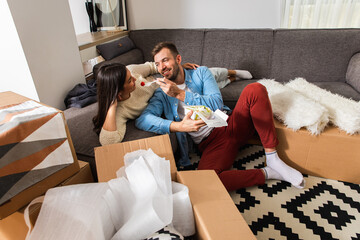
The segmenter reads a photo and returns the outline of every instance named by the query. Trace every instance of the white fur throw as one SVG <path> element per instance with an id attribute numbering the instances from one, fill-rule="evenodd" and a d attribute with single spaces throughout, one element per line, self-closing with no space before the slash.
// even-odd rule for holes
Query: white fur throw
<path id="1" fill-rule="evenodd" d="M 326 107 L 329 113 L 329 117 L 331 122 L 342 130 L 350 134 L 360 133 L 360 102 L 358 102 L 330 92 L 306 81 L 305 79 L 301 78 L 297 78 L 284 85 L 290 88 L 306 97 L 315 101 Z"/>
<path id="2" fill-rule="evenodd" d="M 305 126 L 312 134 L 316 135 L 320 134 L 327 124 L 329 120 L 328 113 L 327 109 L 321 105 L 310 99 L 296 92 L 292 89 L 274 80 L 268 79 L 263 79 L 258 81 L 260 83 L 266 87 L 268 92 L 269 98 L 271 103 L 274 116 L 280 121 L 284 123 L 287 127 L 296 131 L 297 130 Z"/>

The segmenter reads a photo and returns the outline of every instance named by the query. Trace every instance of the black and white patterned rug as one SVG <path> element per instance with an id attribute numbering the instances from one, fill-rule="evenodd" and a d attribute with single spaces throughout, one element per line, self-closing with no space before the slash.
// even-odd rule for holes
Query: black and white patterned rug
<path id="1" fill-rule="evenodd" d="M 322 178 L 304 175 L 306 182 L 306 186 L 303 190 L 295 188 L 285 181 L 273 180 L 268 180 L 264 186 L 255 186 L 235 191 L 229 192 L 234 202 L 256 237 L 259 239 L 303 239 L 308 240 L 324 239 L 328 240 L 335 239 L 346 240 L 360 239 L 360 185 Z M 265 156 L 262 146 L 254 145 L 248 145 L 240 149 L 236 160 L 233 166 L 234 169 L 246 169 L 261 168 L 264 166 Z M 193 168 L 196 168 L 200 157 L 196 154 L 191 154 L 193 164 Z"/>

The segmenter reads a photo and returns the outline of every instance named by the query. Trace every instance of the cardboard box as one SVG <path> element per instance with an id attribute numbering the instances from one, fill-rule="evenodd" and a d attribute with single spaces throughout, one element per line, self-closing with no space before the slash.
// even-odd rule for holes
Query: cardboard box
<path id="1" fill-rule="evenodd" d="M 58 145 L 68 150 L 68 158 L 69 165 L 53 173 L 42 180 L 30 186 L 18 193 L 0 206 L 0 219 L 8 216 L 27 204 L 36 197 L 45 193 L 48 189 L 56 186 L 63 181 L 74 174 L 79 171 L 79 166 L 68 128 L 62 111 L 58 110 L 56 111 L 61 114 L 66 134 L 66 138 L 61 145 L 59 142 Z M 31 99 L 25 97 L 11 92 L 0 92 L 0 107 L 22 103 Z M 39 151 L 26 155 L 27 161 L 39 160 L 36 154 L 43 150 Z M 13 131 L 17 134 L 23 134 L 24 130 L 29 130 L 28 125 L 22 124 L 20 130 Z M 6 147 L 12 147 L 12 143 L 6 143 L 9 141 L 6 135 L 2 137 Z M 52 154 L 56 149 L 50 150 L 46 149 L 48 155 Z M 30 169 L 24 172 L 27 174 L 19 172 L 25 176 L 33 170 Z M 2 177 L 6 183 L 6 170 Z M 18 160 L 23 160 L 22 155 Z M 27 149 L 31 149 L 32 145 Z M 8 166 L 6 164 L 3 168 Z M 15 174 L 17 170 L 15 167 Z M 22 180 L 26 183 L 28 181 Z"/>
<path id="2" fill-rule="evenodd" d="M 28 227 L 26 225 L 24 218 L 24 213 L 25 207 L 20 209 L 14 213 L 4 219 L 0 220 L 0 240 L 18 240 L 25 239 L 26 235 L 28 231 Z M 58 185 L 59 186 L 65 186 L 69 185 L 94 182 L 89 163 L 81 161 L 79 161 L 80 169 L 79 171 Z M 30 221 L 32 225 L 34 225 L 41 208 L 41 204 L 34 204 L 29 210 Z"/>
<path id="3" fill-rule="evenodd" d="M 316 136 L 311 135 L 307 130 L 301 129 L 295 132 L 281 124 L 279 121 L 275 120 L 275 125 L 279 141 L 277 149 L 279 156 L 288 164 L 303 173 L 330 179 L 338 180 L 360 184 L 360 170 L 359 166 L 360 156 L 360 135 L 349 135 L 333 126 L 328 126 L 320 135 Z"/>
<path id="4" fill-rule="evenodd" d="M 125 164 L 123 162 L 123 157 L 127 152 L 131 152 L 140 149 L 146 149 L 150 148 L 158 155 L 170 161 L 172 180 L 185 184 L 189 189 L 190 199 L 192 203 L 194 212 L 197 234 L 197 239 L 205 239 L 209 240 L 216 239 L 256 239 L 249 227 L 239 212 L 231 198 L 215 172 L 211 170 L 177 172 L 169 137 L 168 135 L 162 135 L 149 138 L 104 146 L 95 148 L 95 157 L 99 182 L 106 182 L 116 177 L 116 171 Z"/>

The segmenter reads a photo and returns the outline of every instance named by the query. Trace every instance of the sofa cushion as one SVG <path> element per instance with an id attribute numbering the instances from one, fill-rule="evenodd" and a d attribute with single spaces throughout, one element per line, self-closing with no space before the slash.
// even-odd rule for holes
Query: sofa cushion
<path id="1" fill-rule="evenodd" d="M 310 29 L 295 29 L 290 30 L 275 30 L 272 64 L 272 72 L 270 78 L 274 78 L 278 81 L 285 82 L 300 77 L 304 78 L 310 82 L 344 82 L 349 61 L 353 54 L 360 51 L 360 31 L 352 29 L 318 29 L 314 30 Z"/>
<path id="2" fill-rule="evenodd" d="M 139 64 L 144 62 L 143 60 L 143 56 L 142 52 L 138 49 L 132 49 L 130 51 L 120 55 L 108 61 L 101 62 L 97 64 L 93 67 L 93 74 L 96 79 L 96 75 L 99 69 L 103 64 L 116 63 L 120 63 L 125 65 L 134 64 Z"/>
<path id="3" fill-rule="evenodd" d="M 236 81 L 232 83 L 221 89 L 220 89 L 223 99 L 224 105 L 228 106 L 230 109 L 234 109 L 235 106 L 240 95 L 243 90 L 248 84 L 256 82 L 259 79 L 253 79 L 251 80 L 246 80 Z"/>
<path id="4" fill-rule="evenodd" d="M 360 101 L 360 92 L 357 92 L 352 86 L 347 83 L 343 82 L 312 82 L 319 87 L 327 90 L 335 94 L 341 95 L 341 96 L 352 99 L 356 101 Z"/>
<path id="5" fill-rule="evenodd" d="M 204 30 L 186 29 L 160 29 L 158 30 L 138 30 L 130 31 L 129 36 L 133 41 L 137 48 L 141 49 L 144 55 L 144 61 L 153 61 L 153 56 L 152 58 L 151 52 L 157 43 L 164 41 L 168 41 L 172 42 L 176 45 L 179 52 L 182 57 L 182 63 L 191 62 L 201 64 L 201 57 L 202 53 Z"/>
<path id="6" fill-rule="evenodd" d="M 134 44 L 131 39 L 127 36 L 124 37 L 117 40 L 98 45 L 97 44 L 96 48 L 99 53 L 105 60 L 109 60 L 114 58 L 115 57 L 127 52 L 134 48 Z"/>
<path id="7" fill-rule="evenodd" d="M 352 57 L 349 63 L 346 74 L 346 82 L 359 92 L 360 92 L 360 52 L 359 52 Z"/>
<path id="8" fill-rule="evenodd" d="M 269 29 L 255 30 L 250 29 L 248 30 L 234 30 L 214 29 L 205 31 L 203 54 L 201 65 L 212 67 L 224 67 L 230 69 L 241 69 L 250 71 L 254 78 L 265 78 L 270 75 L 271 59 L 273 40 L 273 31 Z"/>

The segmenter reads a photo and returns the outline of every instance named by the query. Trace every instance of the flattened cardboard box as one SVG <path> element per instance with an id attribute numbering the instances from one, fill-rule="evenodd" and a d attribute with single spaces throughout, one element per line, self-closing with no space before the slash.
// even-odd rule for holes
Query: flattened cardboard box
<path id="1" fill-rule="evenodd" d="M 24 215 L 24 211 L 25 207 L 20 209 L 4 219 L 0 220 L 0 240 L 14 240 L 25 239 L 28 231 L 28 228 L 25 222 Z M 69 185 L 86 183 L 90 183 L 94 182 L 89 163 L 85 162 L 79 160 L 80 170 L 76 173 L 58 185 L 59 186 L 65 186 Z M 41 204 L 35 204 L 29 208 L 30 223 L 31 223 L 33 227 L 35 223 L 41 208 Z"/>
<path id="2" fill-rule="evenodd" d="M 0 206 L 0 219 L 5 217 L 16 211 L 27 204 L 35 198 L 45 193 L 48 189 L 56 186 L 63 181 L 74 174 L 79 171 L 79 166 L 73 146 L 68 128 L 62 111 L 53 108 L 55 111 L 56 121 L 61 123 L 61 130 L 64 138 L 60 140 L 50 137 L 46 144 L 42 144 L 46 141 L 39 140 L 39 134 L 35 138 L 32 132 L 34 130 L 29 128 L 27 122 L 19 125 L 0 135 L 0 140 L 6 144 L 2 146 L 0 174 L 0 179 L 3 185 L 3 193 L 8 196 Z M 2 92 L 0 95 L 0 108 L 11 105 L 16 105 L 31 100 L 25 97 L 12 92 Z M 26 139 L 30 136 L 37 139 L 35 143 L 30 141 L 24 142 L 11 142 L 8 131 L 14 139 L 23 134 L 26 137 L 21 139 Z M 53 164 L 49 159 L 49 155 L 52 160 L 58 159 L 63 154 L 67 153 L 66 164 L 60 165 L 56 160 Z M 28 154 L 20 150 L 14 151 L 15 147 L 27 146 Z M 38 124 L 34 127 L 35 131 L 49 123 L 45 121 L 43 125 Z M 50 107 L 35 101 L 30 102 L 41 106 Z M 33 179 L 34 176 L 39 179 L 34 182 L 30 182 L 26 179 Z M 21 189 L 10 193 L 9 192 L 17 188 Z M 55 144 L 50 144 L 51 141 L 55 142 L 59 141 Z M 7 114 L 12 118 L 11 114 Z M 48 131 L 50 135 L 52 131 Z M 47 147 L 42 147 L 47 144 Z M 47 165 L 49 170 L 46 169 Z"/>
<path id="3" fill-rule="evenodd" d="M 231 198 L 215 172 L 211 170 L 177 172 L 174 157 L 172 151 L 170 140 L 168 134 L 154 137 L 110 145 L 95 148 L 95 157 L 99 182 L 106 182 L 116 177 L 116 171 L 124 165 L 123 158 L 126 153 L 141 149 L 147 149 L 151 148 L 156 154 L 170 161 L 172 180 L 185 184 L 189 189 L 189 193 L 194 212 L 197 234 L 197 239 L 204 239 L 208 240 L 219 239 L 256 239 L 245 221 L 239 212 Z"/>
<path id="4" fill-rule="evenodd" d="M 292 130 L 287 128 L 277 120 L 275 120 L 275 125 L 279 142 L 277 149 L 279 156 L 288 164 L 303 173 L 326 178 L 360 184 L 360 168 L 358 167 L 360 162 L 360 134 L 354 135 L 350 135 L 333 126 L 329 126 L 318 136 L 311 135 L 307 130 L 301 129 L 295 132 Z"/>

